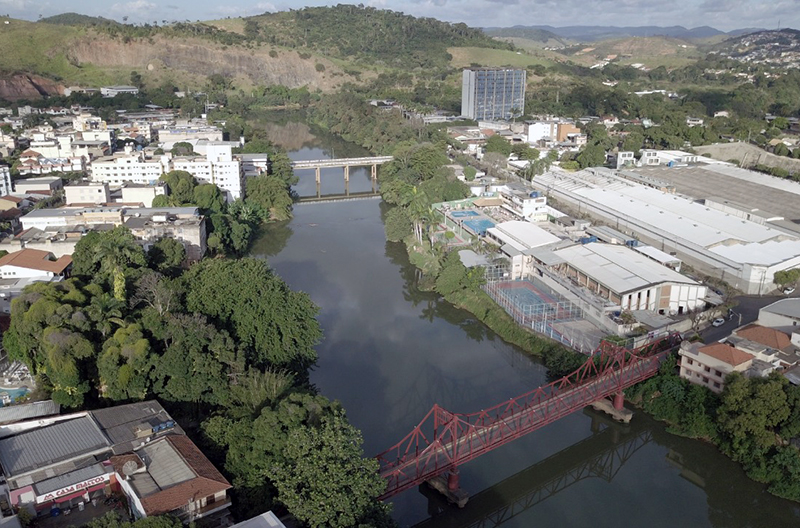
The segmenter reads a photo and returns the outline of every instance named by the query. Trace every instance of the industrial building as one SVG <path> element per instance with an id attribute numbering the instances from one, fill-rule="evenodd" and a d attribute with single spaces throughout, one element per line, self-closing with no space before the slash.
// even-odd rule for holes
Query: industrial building
<path id="1" fill-rule="evenodd" d="M 531 184 L 546 195 L 570 204 L 581 213 L 597 217 L 612 225 L 617 230 L 633 234 L 640 240 L 666 252 L 675 252 L 678 257 L 706 274 L 718 276 L 746 294 L 764 294 L 774 289 L 773 279 L 776 272 L 800 266 L 800 237 L 769 223 L 764 225 L 688 199 L 621 177 L 614 170 L 597 168 L 572 173 L 556 170 L 536 177 Z"/>
<path id="2" fill-rule="evenodd" d="M 560 241 L 560 238 L 529 222 L 523 221 L 511 221 L 498 224 L 486 230 L 486 235 L 489 240 L 500 246 L 500 251 L 510 259 L 511 279 L 518 279 L 531 273 L 530 263 L 533 262 L 529 254 L 532 249 L 550 245 Z"/>
<path id="3" fill-rule="evenodd" d="M 520 115 L 524 112 L 526 81 L 526 73 L 525 69 L 500 68 L 469 68 L 462 71 L 462 99 L 461 114 L 468 118 L 481 121 L 508 120 Z"/>
<path id="4" fill-rule="evenodd" d="M 563 261 L 555 267 L 559 272 L 585 288 L 625 310 L 647 310 L 666 315 L 679 315 L 704 307 L 707 288 L 695 281 L 625 246 L 594 242 L 557 249 L 552 252 Z"/>

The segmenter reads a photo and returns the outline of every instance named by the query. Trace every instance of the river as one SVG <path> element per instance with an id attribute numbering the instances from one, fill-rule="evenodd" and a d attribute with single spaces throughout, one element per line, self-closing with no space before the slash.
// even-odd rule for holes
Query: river
<path id="1" fill-rule="evenodd" d="M 292 221 L 269 228 L 253 246 L 252 255 L 265 258 L 292 288 L 306 291 L 321 309 L 319 318 L 325 337 L 318 347 L 319 361 L 310 378 L 323 395 L 341 401 L 351 422 L 363 432 L 365 453 L 372 456 L 394 445 L 416 426 L 435 402 L 454 412 L 474 412 L 533 389 L 546 381 L 545 368 L 502 340 L 467 312 L 455 308 L 435 294 L 417 290 L 416 275 L 401 245 L 386 242 L 382 223 L 383 203 L 372 200 L 297 205 Z M 795 526 L 800 522 L 800 505 L 773 497 L 712 446 L 671 435 L 660 425 L 638 411 L 629 427 L 612 424 L 590 411 L 574 414 L 460 467 L 461 485 L 474 497 L 463 510 L 448 506 L 437 496 L 413 488 L 393 497 L 393 514 L 401 526 L 469 526 L 485 523 L 507 527 L 772 527 Z M 294 160 L 369 155 L 362 149 L 292 121 L 269 127 L 272 140 L 285 145 Z M 341 168 L 322 172 L 323 194 L 340 194 L 345 190 Z M 368 191 L 371 186 L 368 168 L 351 170 L 350 192 Z M 315 195 L 314 171 L 299 172 L 298 194 Z"/>

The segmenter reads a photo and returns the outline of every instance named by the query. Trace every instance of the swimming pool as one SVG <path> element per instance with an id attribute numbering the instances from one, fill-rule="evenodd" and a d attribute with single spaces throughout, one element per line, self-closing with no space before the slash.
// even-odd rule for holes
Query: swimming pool
<path id="1" fill-rule="evenodd" d="M 467 210 L 469 211 L 454 211 L 450 213 L 453 218 L 462 218 L 479 216 L 479 213 L 475 211 Z"/>
<path id="2" fill-rule="evenodd" d="M 26 387 L 14 388 L 10 388 L 0 387 L 0 406 L 6 405 L 2 401 L 6 398 L 2 397 L 7 394 L 11 402 L 13 402 L 18 398 L 27 394 L 32 391 Z"/>
<path id="3" fill-rule="evenodd" d="M 478 219 L 466 220 L 462 223 L 476 234 L 483 236 L 489 228 L 494 227 L 495 223 L 485 218 L 480 218 Z"/>

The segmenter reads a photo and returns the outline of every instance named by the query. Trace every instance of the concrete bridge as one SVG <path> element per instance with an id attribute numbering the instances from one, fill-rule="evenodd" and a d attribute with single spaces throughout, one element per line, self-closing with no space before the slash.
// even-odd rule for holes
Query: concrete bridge
<path id="1" fill-rule="evenodd" d="M 318 186 L 321 182 L 321 168 L 329 168 L 344 167 L 344 178 L 345 182 L 349 182 L 349 173 L 350 167 L 371 166 L 371 177 L 374 182 L 377 178 L 377 166 L 393 160 L 393 156 L 378 156 L 376 157 L 344 158 L 316 160 L 307 160 L 295 161 L 291 163 L 293 170 L 315 169 L 316 173 L 316 182 Z"/>

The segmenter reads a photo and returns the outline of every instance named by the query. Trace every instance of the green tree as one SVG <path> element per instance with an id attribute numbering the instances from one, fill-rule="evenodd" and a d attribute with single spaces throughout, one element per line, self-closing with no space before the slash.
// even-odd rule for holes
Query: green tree
<path id="1" fill-rule="evenodd" d="M 402 241 L 413 233 L 413 225 L 406 209 L 402 207 L 394 206 L 387 213 L 384 222 L 387 240 L 394 242 Z"/>
<path id="2" fill-rule="evenodd" d="M 147 252 L 147 264 L 149 268 L 172 276 L 177 275 L 177 271 L 183 263 L 186 257 L 186 252 L 182 243 L 174 238 L 162 238 L 154 243 Z"/>
<path id="3" fill-rule="evenodd" d="M 191 203 L 197 206 L 206 214 L 211 212 L 216 213 L 224 212 L 226 200 L 225 196 L 217 185 L 209 183 L 204 183 L 196 186 L 193 191 L 193 196 Z"/>
<path id="4" fill-rule="evenodd" d="M 160 178 L 161 181 L 167 184 L 169 191 L 171 201 L 173 205 L 193 204 L 194 200 L 194 192 L 197 182 L 193 175 L 186 171 L 174 170 L 164 174 Z M 177 148 L 180 143 L 177 143 L 173 149 Z"/>
<path id="5" fill-rule="evenodd" d="M 594 144 L 584 146 L 584 149 L 580 152 L 576 158 L 576 160 L 579 164 L 581 168 L 603 166 L 605 163 L 605 152 L 602 146 Z"/>
<path id="6" fill-rule="evenodd" d="M 487 141 L 483 150 L 487 153 L 492 153 L 492 152 L 501 154 L 507 158 L 512 152 L 512 145 L 505 139 L 501 136 L 497 135 L 492 135 Z"/>
<path id="7" fill-rule="evenodd" d="M 246 203 L 251 203 L 269 212 L 270 218 L 277 220 L 286 220 L 291 218 L 291 211 L 293 204 L 293 199 L 290 188 L 288 188 L 285 180 L 278 176 L 274 175 L 262 174 L 262 175 L 248 179 L 246 185 Z"/>
<path id="8" fill-rule="evenodd" d="M 377 498 L 385 489 L 387 483 L 378 475 L 378 460 L 362 458 L 362 439 L 360 433 L 347 422 L 343 411 L 337 409 L 334 413 L 323 416 L 319 426 L 303 426 L 290 431 L 284 453 L 284 462 L 276 467 L 275 485 L 279 493 L 278 498 L 296 518 L 312 527 L 347 527 L 358 526 L 373 516 L 378 505 Z"/>
<path id="9" fill-rule="evenodd" d="M 204 314 L 230 329 L 241 346 L 246 348 L 250 364 L 263 368 L 270 366 L 284 367 L 303 370 L 313 363 L 317 357 L 314 347 L 322 336 L 316 317 L 318 309 L 311 301 L 307 294 L 293 291 L 263 261 L 249 258 L 238 260 L 217 259 L 201 261 L 182 276 L 187 291 L 186 300 L 188 311 Z"/>
<path id="10" fill-rule="evenodd" d="M 475 168 L 470 165 L 469 165 L 464 168 L 464 176 L 466 181 L 470 182 L 474 180 L 478 171 Z"/>
<path id="11" fill-rule="evenodd" d="M 144 266 L 146 261 L 144 252 L 129 229 L 123 226 L 118 226 L 110 231 L 104 232 L 92 231 L 78 241 L 73 256 L 73 274 L 92 280 L 106 281 L 111 284 L 116 298 L 121 301 L 125 301 L 126 287 L 126 275 L 129 269 Z"/>
<path id="12" fill-rule="evenodd" d="M 137 324 L 132 324 L 117 330 L 113 336 L 104 344 L 103 350 L 98 359 L 97 366 L 100 383 L 100 392 L 104 397 L 114 400 L 142 400 L 148 395 L 150 386 L 149 382 L 150 372 L 154 365 L 154 359 L 151 355 L 150 342 L 144 337 L 141 326 Z"/>

